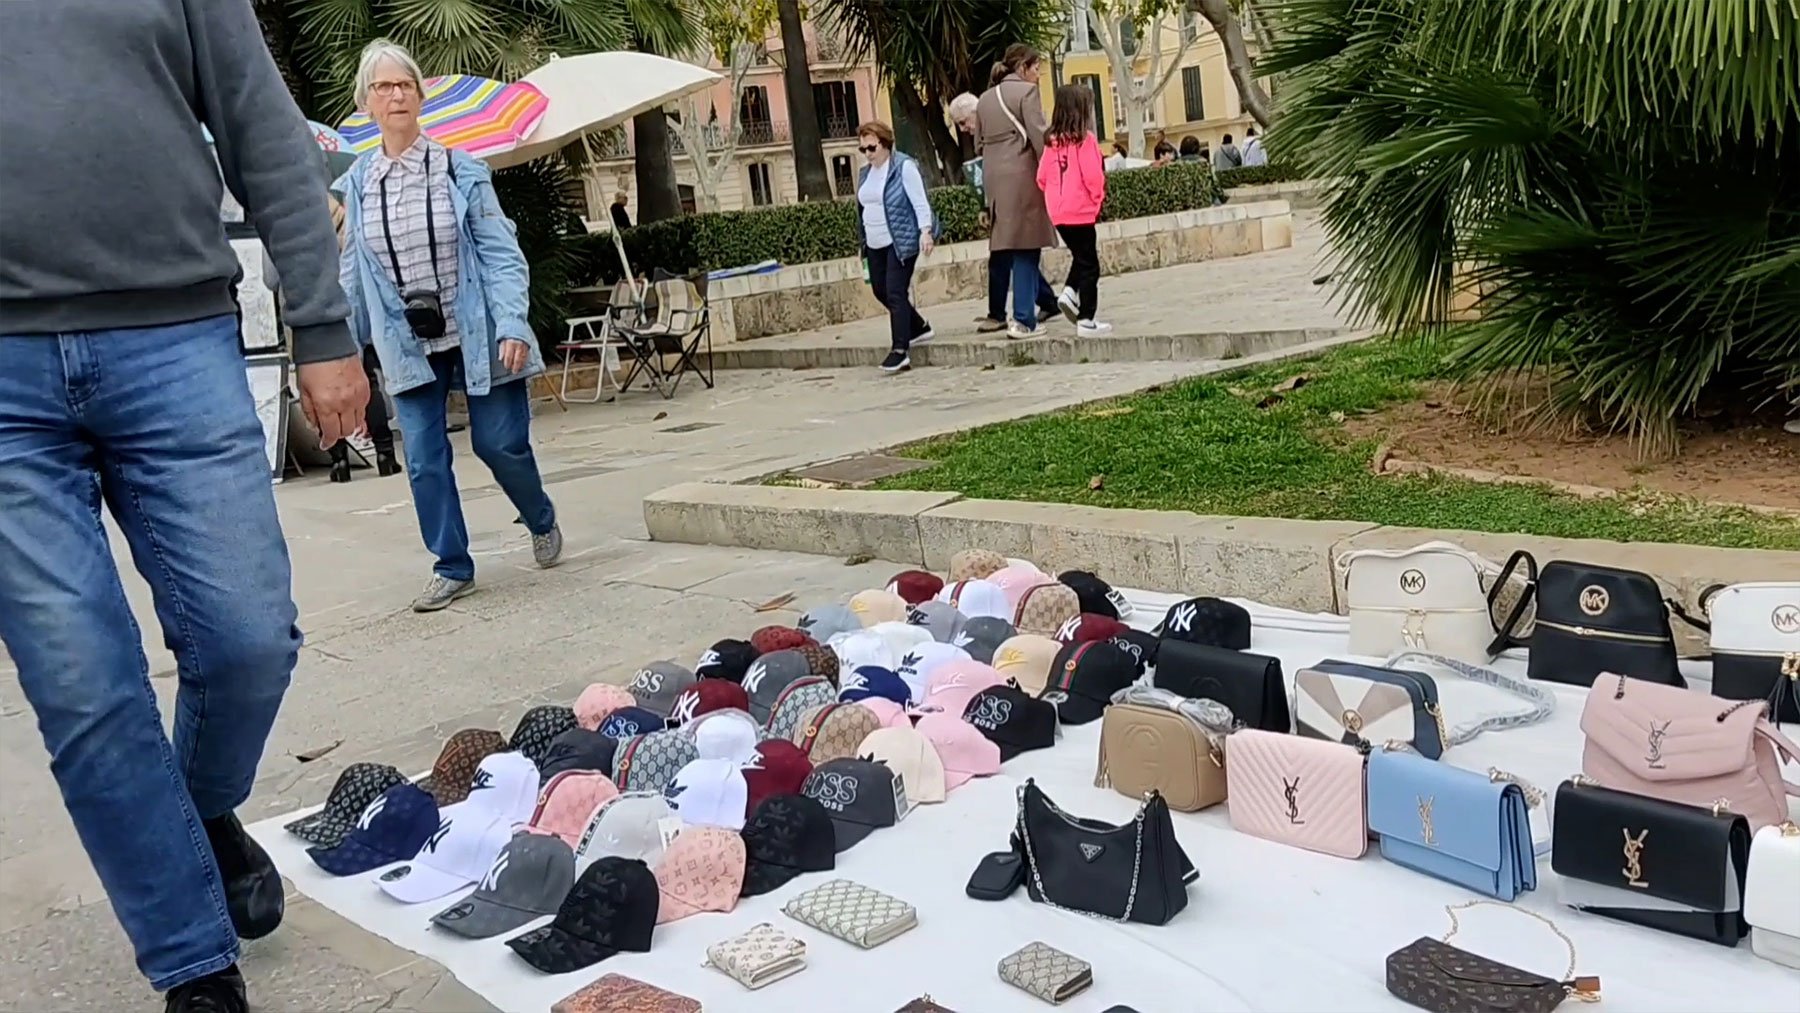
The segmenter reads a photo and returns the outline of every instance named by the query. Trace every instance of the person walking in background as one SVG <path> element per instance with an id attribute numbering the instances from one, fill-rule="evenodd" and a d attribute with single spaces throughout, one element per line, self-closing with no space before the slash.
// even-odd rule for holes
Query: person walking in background
<path id="1" fill-rule="evenodd" d="M 1153 150 L 1152 166 L 1159 167 L 1173 164 L 1178 156 L 1176 147 L 1165 140 L 1157 143 Z"/>
<path id="2" fill-rule="evenodd" d="M 0 93 L 15 97 L 0 109 L 0 179 L 6 207 L 0 218 L 0 629 L 74 827 L 144 973 L 172 1013 L 243 1013 L 247 1007 L 238 942 L 272 933 L 284 918 L 283 881 L 267 853 L 246 834 L 234 811 L 247 799 L 302 642 L 262 429 L 246 376 L 234 288 L 242 270 L 221 226 L 222 190 L 230 189 L 282 271 L 301 408 L 328 446 L 359 428 L 369 393 L 333 267 L 333 242 L 317 148 L 267 49 L 250 0 L 119 5 L 115 0 L 58 0 L 54 3 L 0 3 Z M 105 503 L 151 591 L 164 642 L 177 660 L 172 739 L 165 734 L 139 634 L 100 514 Z"/>
<path id="3" fill-rule="evenodd" d="M 1041 70 L 1041 55 L 1029 45 L 1015 44 L 1007 49 L 1001 62 L 1005 71 L 1000 81 L 981 96 L 977 110 L 980 145 L 984 161 L 985 202 L 990 221 L 989 251 L 1009 257 L 1013 315 L 1006 336 L 1015 339 L 1042 336 L 1039 309 L 1046 315 L 1055 311 L 1055 297 L 1041 271 L 1041 250 L 1055 243 L 1055 234 L 1035 179 L 1044 148 L 1045 123 L 1038 84 Z"/>
<path id="4" fill-rule="evenodd" d="M 1220 147 L 1214 152 L 1213 165 L 1216 172 L 1241 167 L 1243 163 L 1243 159 L 1238 147 L 1234 144 L 1232 135 L 1228 133 L 1223 136 Z"/>
<path id="5" fill-rule="evenodd" d="M 1242 164 L 1246 167 L 1267 165 L 1267 154 L 1254 126 L 1246 130 L 1246 139 L 1242 147 Z"/>
<path id="6" fill-rule="evenodd" d="M 952 99 L 948 107 L 952 121 L 960 132 L 969 136 L 975 144 L 977 156 L 962 163 L 966 178 L 985 202 L 985 172 L 979 144 L 978 96 L 965 92 Z M 1004 329 L 1006 325 L 1006 301 L 1011 279 L 1010 255 L 990 252 L 988 263 L 988 311 L 976 320 L 978 333 L 990 333 Z M 995 63 L 992 80 L 997 81 L 1005 76 L 1004 64 Z M 1045 282 L 1043 295 L 1048 295 L 1048 286 Z"/>
<path id="7" fill-rule="evenodd" d="M 632 227 L 632 222 L 627 208 L 628 194 L 622 190 L 616 192 L 614 199 L 610 207 L 611 220 L 616 231 L 622 232 Z"/>
<path id="8" fill-rule="evenodd" d="M 911 282 L 919 257 L 933 251 L 937 221 L 927 198 L 922 175 L 914 159 L 894 149 L 894 134 L 887 124 L 870 120 L 858 128 L 858 147 L 866 162 L 858 179 L 856 228 L 870 284 L 876 299 L 889 309 L 891 349 L 879 368 L 890 374 L 910 369 L 909 347 L 931 340 L 935 332 L 916 310 L 910 298 Z"/>
<path id="9" fill-rule="evenodd" d="M 1111 326 L 1096 320 L 1098 280 L 1100 276 L 1096 225 L 1106 194 L 1105 169 L 1094 130 L 1094 104 L 1091 90 L 1081 85 L 1063 85 L 1054 92 L 1055 104 L 1046 137 L 1046 148 L 1037 172 L 1037 182 L 1043 192 L 1049 216 L 1070 253 L 1072 262 L 1066 286 L 1058 303 L 1077 328 L 1078 337 L 1093 337 L 1111 333 Z"/>
<path id="10" fill-rule="evenodd" d="M 528 269 L 511 222 L 500 207 L 486 163 L 427 139 L 418 122 L 424 86 L 420 68 L 405 49 L 382 39 L 364 48 L 355 79 L 355 103 L 371 115 L 381 132 L 381 146 L 360 156 L 340 182 L 347 211 L 340 275 L 350 300 L 352 325 L 361 343 L 374 347 L 392 391 L 406 447 L 406 467 L 423 540 L 437 559 L 433 576 L 411 606 L 417 613 L 439 610 L 474 590 L 474 563 L 452 466 L 452 451 L 446 431 L 446 397 L 457 388 L 466 394 L 472 447 L 511 501 L 530 534 L 534 560 L 541 567 L 552 567 L 561 557 L 563 538 L 531 448 L 528 378 L 544 371 L 542 356 L 527 321 Z"/>

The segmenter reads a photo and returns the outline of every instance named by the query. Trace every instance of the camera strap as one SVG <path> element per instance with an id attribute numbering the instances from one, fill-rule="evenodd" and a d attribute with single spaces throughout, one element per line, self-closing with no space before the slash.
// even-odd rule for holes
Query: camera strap
<path id="1" fill-rule="evenodd" d="M 426 149 L 424 157 L 426 228 L 429 251 L 434 278 L 437 284 L 437 292 L 441 295 L 443 289 L 438 264 L 438 252 L 435 241 L 434 208 L 430 186 L 430 148 Z M 404 295 L 405 285 L 394 242 L 389 210 L 388 185 L 388 174 L 384 174 L 379 185 L 381 212 L 384 229 L 384 238 L 394 272 L 396 286 Z"/>

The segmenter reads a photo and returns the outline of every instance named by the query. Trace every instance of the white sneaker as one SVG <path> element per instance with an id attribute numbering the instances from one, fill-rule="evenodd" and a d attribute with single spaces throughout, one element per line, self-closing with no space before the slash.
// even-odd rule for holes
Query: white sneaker
<path id="1" fill-rule="evenodd" d="M 1110 324 L 1094 320 L 1085 320 L 1079 322 L 1077 326 L 1077 335 L 1081 337 L 1094 337 L 1107 335 L 1113 332 L 1113 328 Z"/>
<path id="2" fill-rule="evenodd" d="M 1058 298 L 1058 304 L 1064 315 L 1071 324 L 1077 323 L 1079 311 L 1079 300 L 1077 295 L 1071 287 L 1065 286 Z"/>
<path id="3" fill-rule="evenodd" d="M 1029 328 L 1025 327 L 1015 320 L 1008 323 L 1007 337 L 1012 340 L 1019 340 L 1043 337 L 1046 333 L 1042 325 L 1035 325 Z"/>

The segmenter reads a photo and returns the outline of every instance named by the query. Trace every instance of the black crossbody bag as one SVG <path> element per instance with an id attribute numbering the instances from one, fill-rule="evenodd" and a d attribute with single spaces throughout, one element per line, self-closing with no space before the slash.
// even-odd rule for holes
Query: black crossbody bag
<path id="1" fill-rule="evenodd" d="M 1190 698 L 1209 698 L 1226 706 L 1242 726 L 1286 734 L 1293 730 L 1287 691 L 1279 659 L 1270 656 L 1164 638 L 1159 651 L 1153 685 Z"/>
<path id="2" fill-rule="evenodd" d="M 1557 559 L 1544 566 L 1531 582 L 1491 648 L 1494 655 L 1511 646 L 1528 647 L 1527 674 L 1530 679 L 1589 687 L 1601 673 L 1623 674 L 1641 680 L 1684 687 L 1669 620 L 1668 604 L 1654 578 L 1642 572 Z M 1520 564 L 1537 573 L 1536 561 L 1522 549 L 1509 559 L 1494 587 L 1503 587 Z M 1536 600 L 1534 628 L 1528 639 L 1514 635 L 1527 604 Z"/>
<path id="3" fill-rule="evenodd" d="M 1132 821 L 1119 826 L 1069 815 L 1052 803 L 1030 778 L 1018 790 L 1017 843 L 1026 859 L 1024 881 L 1032 901 L 1113 921 L 1164 925 L 1187 905 L 1187 885 L 1199 875 L 1177 842 L 1168 806 L 1157 791 L 1150 792 Z"/>

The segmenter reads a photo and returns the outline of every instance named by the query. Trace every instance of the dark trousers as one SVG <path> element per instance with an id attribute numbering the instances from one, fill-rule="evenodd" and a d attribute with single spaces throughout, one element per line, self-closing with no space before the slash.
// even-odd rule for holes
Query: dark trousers
<path id="1" fill-rule="evenodd" d="M 1058 225 L 1056 230 L 1071 253 L 1071 264 L 1066 283 L 1075 290 L 1079 304 L 1078 320 L 1093 321 L 1097 307 L 1097 291 L 1100 269 L 1097 253 L 1097 234 L 1095 224 L 1083 225 Z"/>
<path id="2" fill-rule="evenodd" d="M 878 249 L 865 248 L 863 252 L 869 267 L 869 276 L 873 294 L 889 310 L 891 344 L 893 349 L 903 351 L 908 349 L 912 340 L 930 328 L 910 301 L 910 286 L 917 259 L 903 260 L 897 255 L 892 245 Z"/>
<path id="3" fill-rule="evenodd" d="M 362 362 L 369 382 L 370 397 L 366 410 L 367 430 L 377 453 L 391 456 L 394 452 L 394 442 L 385 400 L 376 371 L 377 365 L 376 357 L 372 346 L 363 349 Z M 349 442 L 341 440 L 327 451 L 334 463 L 348 460 Z"/>
<path id="4" fill-rule="evenodd" d="M 990 252 L 989 264 L 988 318 L 1004 322 L 1007 318 L 1007 294 L 1015 279 L 1014 250 L 1000 250 Z M 1046 313 L 1054 313 L 1057 307 L 1056 295 L 1039 268 L 1035 280 L 1035 305 Z"/>

